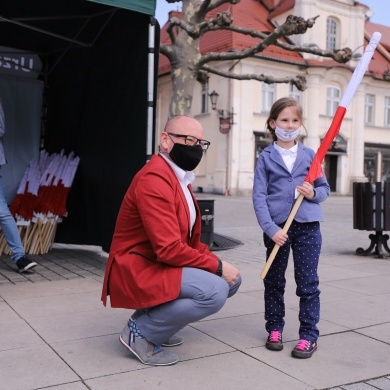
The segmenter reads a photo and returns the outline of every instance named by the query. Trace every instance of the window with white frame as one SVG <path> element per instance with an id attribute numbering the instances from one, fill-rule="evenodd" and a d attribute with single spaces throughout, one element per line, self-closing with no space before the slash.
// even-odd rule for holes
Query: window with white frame
<path id="1" fill-rule="evenodd" d="M 368 125 L 373 125 L 374 123 L 374 107 L 375 99 L 374 95 L 368 94 L 366 94 L 365 97 L 365 124 Z"/>
<path id="2" fill-rule="evenodd" d="M 327 94 L 326 111 L 326 115 L 329 116 L 333 116 L 335 113 L 339 104 L 340 100 L 341 92 L 339 88 L 334 86 L 331 86 L 327 88 Z"/>
<path id="3" fill-rule="evenodd" d="M 262 83 L 262 112 L 269 112 L 274 101 L 274 95 L 275 91 L 274 84 L 270 84 Z"/>
<path id="4" fill-rule="evenodd" d="M 301 92 L 295 85 L 291 84 L 290 83 L 289 90 L 289 97 L 293 98 L 294 99 L 299 103 L 301 102 Z"/>
<path id="5" fill-rule="evenodd" d="M 209 109 L 208 97 L 209 95 L 208 93 L 209 85 L 208 81 L 205 81 L 205 82 L 201 84 L 201 113 L 208 113 Z"/>
<path id="6" fill-rule="evenodd" d="M 336 50 L 337 42 L 337 21 L 333 18 L 328 16 L 327 20 L 327 24 L 326 45 L 326 49 L 329 50 Z"/>
<path id="7" fill-rule="evenodd" d="M 384 104 L 385 113 L 384 126 L 389 127 L 390 127 L 390 97 L 385 97 L 385 106 Z"/>

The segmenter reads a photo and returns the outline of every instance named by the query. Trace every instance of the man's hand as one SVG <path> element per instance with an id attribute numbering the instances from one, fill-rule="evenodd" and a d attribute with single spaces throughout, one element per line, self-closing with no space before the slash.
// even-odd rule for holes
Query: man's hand
<path id="1" fill-rule="evenodd" d="M 229 285 L 230 286 L 234 284 L 238 279 L 240 275 L 240 273 L 238 269 L 233 265 L 225 261 L 222 261 L 222 277 Z"/>

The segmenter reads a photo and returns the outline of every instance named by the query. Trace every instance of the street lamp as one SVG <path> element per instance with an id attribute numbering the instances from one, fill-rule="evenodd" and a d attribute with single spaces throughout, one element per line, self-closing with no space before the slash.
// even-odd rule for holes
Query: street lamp
<path id="1" fill-rule="evenodd" d="M 216 110 L 216 107 L 219 95 L 214 89 L 209 95 L 211 102 L 212 106 L 212 110 Z"/>
<path id="2" fill-rule="evenodd" d="M 232 112 L 231 112 L 227 110 L 218 109 L 217 107 L 217 103 L 219 95 L 214 89 L 209 95 L 211 102 L 211 104 L 212 110 L 217 111 L 220 123 L 220 132 L 224 134 L 227 134 L 230 130 L 232 125 L 234 124 L 233 119 L 235 114 L 233 109 L 232 107 Z"/>

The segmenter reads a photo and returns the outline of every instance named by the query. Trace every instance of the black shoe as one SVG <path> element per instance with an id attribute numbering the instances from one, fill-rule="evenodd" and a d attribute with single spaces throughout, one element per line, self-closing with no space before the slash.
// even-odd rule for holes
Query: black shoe
<path id="1" fill-rule="evenodd" d="M 38 265 L 36 263 L 24 256 L 17 260 L 16 264 L 19 270 L 19 272 L 24 272 L 29 270 Z"/>
<path id="2" fill-rule="evenodd" d="M 276 331 L 271 331 L 269 332 L 269 336 L 266 343 L 266 348 L 270 350 L 274 350 L 279 351 L 283 349 L 282 338 L 282 332 L 280 331 L 278 331 L 274 330 Z"/>
<path id="3" fill-rule="evenodd" d="M 301 339 L 296 346 L 292 351 L 291 353 L 293 357 L 302 358 L 310 358 L 312 355 L 317 349 L 317 343 L 310 341 L 302 339 Z"/>

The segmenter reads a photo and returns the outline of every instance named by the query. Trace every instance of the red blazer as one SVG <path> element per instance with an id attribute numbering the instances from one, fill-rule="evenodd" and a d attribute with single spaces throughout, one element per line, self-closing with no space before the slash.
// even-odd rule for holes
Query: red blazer
<path id="1" fill-rule="evenodd" d="M 109 294 L 112 307 L 136 309 L 151 307 L 176 299 L 180 292 L 182 267 L 192 267 L 206 270 L 215 274 L 218 266 L 217 256 L 210 252 L 207 246 L 200 242 L 201 224 L 200 211 L 193 195 L 196 208 L 196 220 L 191 237 L 189 232 L 190 214 L 186 199 L 176 175 L 166 161 L 159 155 L 155 155 L 135 176 L 123 200 L 117 219 L 108 261 L 106 267 L 101 300 L 105 305 Z"/>

